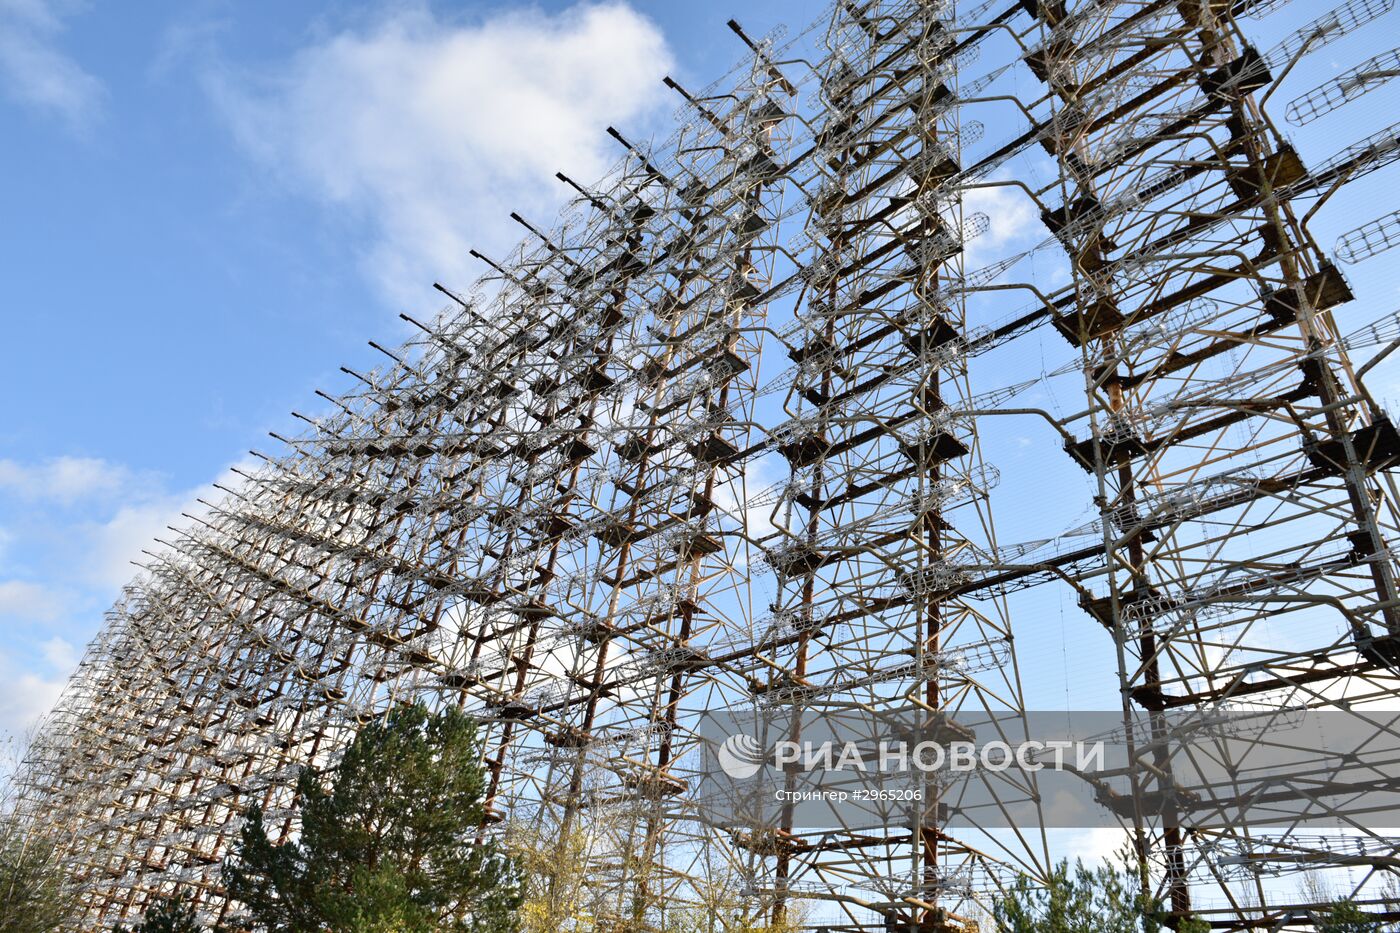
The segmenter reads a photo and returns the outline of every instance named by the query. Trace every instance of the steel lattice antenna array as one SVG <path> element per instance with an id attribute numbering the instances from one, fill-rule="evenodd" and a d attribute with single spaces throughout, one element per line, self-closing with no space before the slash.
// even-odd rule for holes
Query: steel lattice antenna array
<path id="1" fill-rule="evenodd" d="M 23 804 L 56 836 L 97 923 L 127 918 L 177 883 L 197 889 L 211 918 L 222 914 L 217 867 L 251 801 L 287 832 L 295 770 L 333 759 L 355 727 L 405 699 L 464 706 L 483 721 L 495 833 L 524 820 L 563 829 L 587 822 L 626 842 L 586 854 L 591 910 L 601 927 L 656 930 L 721 876 L 759 913 L 837 929 L 963 930 L 1017 874 L 1045 875 L 1051 855 L 1042 829 L 959 831 L 938 821 L 750 832 L 708 825 L 687 803 L 694 718 L 709 708 L 838 699 L 874 707 L 912 699 L 946 712 L 1024 707 L 1010 611 L 1027 592 L 1059 588 L 1081 605 L 1083 637 L 1112 645 L 1125 707 L 1151 714 L 1232 704 L 1331 709 L 1393 695 L 1400 654 L 1393 485 L 1381 471 L 1400 456 L 1400 436 L 1363 387 L 1347 353 L 1394 342 L 1400 328 L 1371 314 L 1344 338 L 1330 313 L 1353 296 L 1297 211 L 1400 156 L 1400 127 L 1385 129 L 1310 167 L 1277 131 L 1261 101 L 1300 58 L 1389 10 L 1393 0 L 1352 0 L 1314 20 L 1276 0 L 1107 0 L 968 4 L 842 0 L 798 38 L 744 39 L 746 57 L 723 84 L 682 97 L 684 126 L 663 145 L 633 146 L 610 175 L 580 195 L 556 227 L 528 239 L 452 306 L 341 395 L 301 433 L 152 554 L 126 590 L 28 755 Z M 1376 906 L 1395 845 L 1353 820 L 1346 834 L 1239 832 L 1193 825 L 1190 809 L 1156 820 L 1142 801 L 1181 792 L 1167 767 L 1115 805 L 1172 909 L 1200 913 L 1221 929 L 1283 928 L 1309 906 L 1267 879 L 1327 865 L 1361 867 L 1353 894 Z M 1096 518 L 1052 540 L 999 544 L 989 514 L 1000 472 L 983 458 L 977 427 L 1005 415 L 1047 430 L 1092 480 Z M 968 253 L 989 222 L 963 203 L 992 189 L 1013 189 L 1039 210 L 1049 239 L 1033 250 L 974 268 Z M 1289 113 L 1310 121 L 1385 82 L 1387 55 L 1296 99 Z M 1052 374 L 1010 381 L 989 361 L 1038 341 L 1077 354 Z M 1016 400 L 1041 382 L 1082 377 L 1083 409 L 1064 418 Z M 1250 19 L 1296 17 L 1298 29 L 1265 53 L 1249 44 Z M 1042 287 L 1030 266 L 1049 255 L 1066 273 Z M 1024 178 L 1024 153 L 1040 151 L 1054 170 Z M 1367 235 L 1349 258 L 1384 250 L 1388 237 Z M 1000 791 L 1008 806 L 1035 799 L 1031 786 Z"/>

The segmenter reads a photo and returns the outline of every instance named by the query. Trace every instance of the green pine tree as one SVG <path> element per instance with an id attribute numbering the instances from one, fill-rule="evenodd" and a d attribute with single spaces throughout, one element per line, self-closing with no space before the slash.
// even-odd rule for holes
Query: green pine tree
<path id="1" fill-rule="evenodd" d="M 1162 929 L 1168 918 L 1161 904 L 1143 891 L 1139 873 L 1129 858 L 1120 863 L 1088 867 L 1080 860 L 1071 868 L 1066 860 L 1053 867 L 1048 879 L 1041 885 L 1022 875 L 993 907 L 994 928 L 1001 933 L 1141 933 Z M 1205 933 L 1209 925 L 1194 918 L 1177 920 L 1176 933 Z"/>
<path id="2" fill-rule="evenodd" d="M 52 848 L 30 832 L 24 824 L 10 816 L 0 819 L 0 933 L 51 933 L 72 922 L 75 915 L 75 906 L 64 875 L 54 858 Z"/>
<path id="3" fill-rule="evenodd" d="M 147 910 L 143 918 L 136 926 L 129 928 L 122 926 L 115 927 L 113 933 L 203 933 L 204 929 L 199 922 L 197 914 L 192 904 L 184 895 L 178 894 L 171 897 L 160 898 L 154 901 Z"/>
<path id="4" fill-rule="evenodd" d="M 1325 913 L 1314 922 L 1318 933 L 1380 933 L 1385 927 L 1384 923 L 1359 907 L 1353 900 L 1341 899 L 1332 903 Z"/>
<path id="5" fill-rule="evenodd" d="M 282 933 L 515 933 L 521 883 L 514 863 L 491 842 L 475 843 L 484 818 L 484 783 L 473 721 L 454 709 L 435 714 L 417 705 L 396 708 L 382 720 L 363 727 L 335 766 L 326 775 L 307 768 L 298 779 L 299 835 L 294 841 L 271 843 L 259 809 L 249 811 L 237 848 L 223 869 L 230 897 L 245 910 L 233 928 Z"/>

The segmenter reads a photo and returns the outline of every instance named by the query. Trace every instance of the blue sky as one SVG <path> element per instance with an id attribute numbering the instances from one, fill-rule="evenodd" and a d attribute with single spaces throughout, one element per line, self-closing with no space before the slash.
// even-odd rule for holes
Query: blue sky
<path id="1" fill-rule="evenodd" d="M 371 361 L 367 338 L 392 341 L 403 333 L 398 311 L 430 316 L 441 304 L 433 280 L 465 288 L 479 272 L 466 248 L 501 253 L 519 237 L 510 209 L 545 223 L 568 191 L 551 176 L 560 169 L 587 182 L 621 152 L 602 130 L 613 123 L 638 140 L 669 124 L 679 100 L 659 83 L 666 72 L 694 88 L 718 78 L 742 49 L 723 23 L 735 13 L 756 36 L 780 21 L 804 22 L 813 11 L 800 2 L 596 4 L 84 3 L 74 0 L 0 0 L 0 250 L 6 414 L 0 424 L 0 725 L 20 731 L 52 698 L 146 543 L 251 446 L 272 447 L 264 432 L 288 425 L 290 409 L 314 410 L 313 388 L 341 386 L 339 366 Z"/>
<path id="2" fill-rule="evenodd" d="M 757 37 L 782 21 L 800 29 L 819 9 L 799 0 L 716 2 L 384 4 L 233 2 L 87 4 L 73 0 L 0 0 L 0 307 L 6 340 L 0 386 L 9 404 L 0 425 L 0 706 L 0 730 L 21 730 L 48 705 L 148 541 L 251 447 L 276 448 L 265 432 L 290 430 L 290 410 L 316 411 L 313 389 L 343 386 L 339 366 L 373 365 L 370 337 L 392 344 L 404 332 L 398 311 L 429 317 L 441 304 L 432 281 L 466 288 L 480 270 L 466 249 L 502 254 L 521 232 L 506 216 L 514 208 L 544 227 L 567 193 L 554 170 L 589 181 L 620 153 L 602 129 L 612 123 L 634 139 L 666 135 L 679 100 L 659 83 L 667 72 L 694 90 L 719 77 L 743 49 L 723 23 L 733 14 Z M 1024 618 L 1022 656 L 1050 657 L 1056 688 L 1038 699 L 1092 707 L 1115 691 L 1101 638 L 1093 654 L 1067 646 L 1085 626 L 1074 605 L 1050 600 Z M 1043 457 L 1044 469 L 1004 471 L 1007 503 L 996 515 L 1005 541 L 1033 539 L 1046 482 L 1086 501 L 1077 467 L 1017 432 L 993 452 L 1000 461 Z M 1291 134 L 1309 165 L 1394 120 L 1397 89 L 1389 86 Z M 1280 121 L 1287 100 L 1388 46 L 1386 23 L 1311 55 L 1288 79 L 1272 109 Z M 1325 248 L 1341 233 L 1394 207 L 1385 172 L 1347 189 L 1313 224 Z M 1004 252 L 1027 248 L 1047 235 L 1027 206 L 992 198 L 990 240 Z M 1396 310 L 1397 281 L 1383 261 L 1348 272 L 1361 302 L 1357 322 Z M 1322 5 L 1293 3 L 1285 16 L 1250 25 L 1266 49 Z M 1382 367 L 1370 381 L 1382 398 L 1400 394 L 1394 368 Z M 1048 398 L 1038 389 L 1033 403 L 1073 412 L 1083 398 Z M 988 143 L 1014 135 L 1021 127 L 987 127 Z M 1035 372 L 1060 361 L 1027 358 L 1012 363 Z M 1071 696 L 1068 687 L 1093 682 L 1103 695 Z"/>
<path id="3" fill-rule="evenodd" d="M 78 0 L 0 0 L 0 319 L 4 326 L 0 455 L 0 732 L 22 732 L 48 707 L 149 540 L 253 447 L 276 449 L 266 432 L 294 430 L 289 410 L 316 411 L 313 389 L 343 386 L 339 366 L 374 366 L 370 337 L 390 345 L 406 333 L 398 312 L 429 316 L 442 305 L 432 281 L 466 288 L 480 271 L 466 248 L 501 254 L 521 233 L 506 215 L 514 208 L 544 227 L 567 194 L 555 169 L 587 182 L 620 153 L 603 129 L 613 123 L 634 139 L 666 135 L 679 100 L 659 83 L 667 72 L 694 90 L 719 77 L 743 49 L 724 24 L 732 14 L 756 37 L 785 21 L 797 30 L 820 11 L 810 0 L 634 0 L 630 4 L 170 2 L 88 4 Z M 1067 597 L 1036 592 L 1017 605 L 1018 652 L 1037 670 L 1027 698 L 1034 704 L 1089 708 L 1116 702 L 1110 645 Z M 1087 479 L 1045 435 L 1000 421 L 982 435 L 990 459 L 1004 467 L 996 518 L 1004 542 L 1041 538 L 1052 505 L 1088 503 Z M 1399 81 L 1303 128 L 1283 125 L 1285 102 L 1392 44 L 1394 12 L 1381 23 L 1317 52 L 1291 73 L 1270 109 L 1310 165 L 1395 120 Z M 1398 206 L 1383 171 L 1347 188 L 1312 225 L 1325 249 L 1343 232 Z M 985 193 L 976 208 L 992 216 L 985 262 L 1030 247 L 1047 235 L 1028 205 Z M 1347 270 L 1359 300 L 1346 311 L 1359 324 L 1400 310 L 1400 281 L 1384 259 Z M 1248 24 L 1264 50 L 1330 4 L 1296 0 L 1278 17 Z M 1050 335 L 1045 356 L 1017 344 L 1002 385 L 1053 367 L 1071 351 Z M 1082 408 L 1082 395 L 1046 384 L 1021 401 L 1063 414 Z M 1381 398 L 1400 397 L 1400 362 L 1374 372 L 1371 389 Z M 987 126 L 987 145 L 1019 133 L 1017 126 Z M 1049 165 L 1033 150 L 1015 170 L 1026 175 Z M 1109 851 L 1119 836 L 1088 834 L 1090 851 Z"/>

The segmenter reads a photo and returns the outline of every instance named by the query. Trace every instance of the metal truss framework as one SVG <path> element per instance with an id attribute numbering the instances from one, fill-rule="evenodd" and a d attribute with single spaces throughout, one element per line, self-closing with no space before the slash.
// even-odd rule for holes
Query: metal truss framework
<path id="1" fill-rule="evenodd" d="M 601 846 L 587 868 L 599 928 L 660 929 L 721 868 L 758 912 L 835 929 L 965 930 L 1016 874 L 1044 875 L 1051 855 L 1042 829 L 956 831 L 939 819 L 757 832 L 706 823 L 688 802 L 698 713 L 739 704 L 918 704 L 949 713 L 1024 708 L 1010 607 L 1022 590 L 1061 587 L 1079 600 L 1084 636 L 1112 644 L 1125 709 L 1153 713 L 1234 707 L 1342 709 L 1394 695 L 1400 640 L 1395 489 L 1383 471 L 1400 457 L 1400 435 L 1363 386 L 1349 355 L 1400 338 L 1400 322 L 1372 315 L 1340 330 L 1332 314 L 1353 295 L 1298 211 L 1400 156 L 1399 125 L 1309 167 L 1276 129 L 1262 103 L 1301 57 L 1388 10 L 1394 0 L 1348 0 L 1262 53 L 1249 42 L 1250 20 L 1297 13 L 1276 0 L 1108 0 L 962 4 L 843 0 L 798 38 L 743 39 L 747 56 L 724 83 L 695 94 L 667 79 L 683 101 L 683 127 L 664 145 L 626 148 L 617 170 L 579 196 L 553 230 L 536 230 L 482 282 L 401 347 L 325 409 L 156 551 L 112 611 L 26 761 L 23 803 L 56 837 L 96 923 L 126 919 L 175 884 L 197 890 L 210 917 L 222 915 L 217 866 L 250 801 L 290 832 L 290 782 L 298 767 L 330 761 L 356 725 L 407 699 L 463 706 L 482 720 L 495 833 L 525 818 L 562 826 L 608 819 L 629 851 Z M 1183 803 L 1220 791 L 1178 786 L 1165 760 L 1153 779 L 1110 797 L 1173 910 L 1199 913 L 1220 929 L 1287 929 L 1312 907 L 1268 879 L 1321 866 L 1360 868 L 1350 893 L 1377 912 L 1396 846 L 1326 796 L 1314 801 L 1346 830 L 1261 833 L 1219 825 Z M 1021 416 L 1053 434 L 1093 483 L 1097 519 L 1048 540 L 1000 545 L 989 514 L 1000 470 L 983 459 L 978 423 Z M 1046 242 L 973 269 L 967 248 L 989 223 L 963 203 L 987 188 L 1013 189 L 1040 209 Z M 1310 121 L 1384 81 L 1390 52 L 1295 100 L 1289 116 Z M 1012 382 L 990 362 L 1000 348 L 1043 340 L 1076 354 L 1055 373 Z M 1064 418 L 1016 401 L 1043 380 L 1080 379 L 1084 408 Z M 1056 288 L 1037 286 L 1026 259 L 1054 251 L 1065 273 Z M 1348 240 L 1348 259 L 1390 246 L 1382 221 Z M 1048 181 L 1019 176 L 1021 155 L 1038 149 L 1054 168 Z M 1030 784 L 997 791 L 1006 807 L 1037 798 Z M 1007 138 L 986 144 L 978 115 Z"/>

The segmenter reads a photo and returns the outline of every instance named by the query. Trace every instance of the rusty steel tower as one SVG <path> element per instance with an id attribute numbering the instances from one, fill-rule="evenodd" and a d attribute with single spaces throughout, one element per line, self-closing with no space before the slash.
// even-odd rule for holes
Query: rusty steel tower
<path id="1" fill-rule="evenodd" d="M 1400 241 L 1400 218 L 1372 214 L 1329 253 L 1312 232 L 1338 192 L 1400 158 L 1400 123 L 1312 153 L 1291 142 L 1269 114 L 1311 126 L 1400 73 L 1396 51 L 1374 56 L 1313 87 L 1292 77 L 1308 56 L 1389 12 L 1395 0 L 1348 0 L 1337 7 L 1273 0 L 839 1 L 801 35 L 752 38 L 733 22 L 744 56 L 724 82 L 692 91 L 667 78 L 683 111 L 674 137 L 644 146 L 609 128 L 623 154 L 613 173 L 589 186 L 560 175 L 576 198 L 552 228 L 517 218 L 529 236 L 466 296 L 442 288 L 451 304 L 370 372 L 355 372 L 296 433 L 147 555 L 28 754 L 21 803 L 57 841 L 95 924 L 127 919 L 176 885 L 196 890 L 210 919 L 223 915 L 218 866 L 250 802 L 286 833 L 296 769 L 331 761 L 356 727 L 403 701 L 463 707 L 482 722 L 493 834 L 549 825 L 562 847 L 584 826 L 587 914 L 596 929 L 666 930 L 668 913 L 695 905 L 716 911 L 715 878 L 724 881 L 724 910 L 833 930 L 968 931 L 1016 876 L 1044 877 L 1057 853 L 1045 829 L 950 826 L 937 807 L 913 821 L 750 829 L 708 821 L 692 806 L 696 716 L 718 707 L 911 704 L 947 715 L 1025 709 L 1040 658 L 1014 650 L 1044 624 L 1047 593 L 1072 606 L 1068 629 L 1111 701 L 1155 724 L 1174 711 L 1248 709 L 1356 710 L 1395 696 L 1400 655 L 1396 490 L 1386 470 L 1400 458 L 1400 435 L 1361 378 L 1400 343 L 1400 318 L 1340 271 Z M 1360 908 L 1393 920 L 1397 840 L 1358 817 L 1328 787 L 1290 787 L 1336 827 L 1256 831 L 1201 817 L 1209 789 L 1185 787 L 1166 760 L 1100 801 L 1117 815 L 1165 904 L 1226 930 L 1302 928 L 1315 908 L 1294 882 L 1302 873 L 1338 871 Z M 1017 522 L 1049 532 L 1014 544 L 997 539 L 991 510 L 1058 469 L 1070 471 Z M 991 436 L 1013 424 L 1030 439 L 1029 454 L 994 463 Z M 1033 242 L 1005 249 L 1001 212 L 1028 218 Z M 1048 806 L 1028 783 L 998 790 L 1006 805 Z"/>

